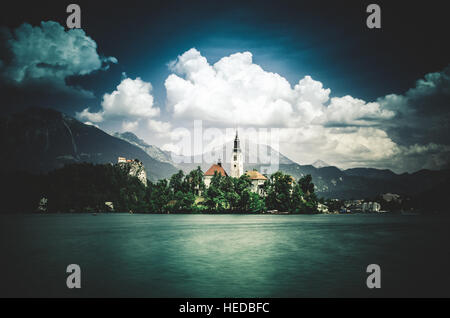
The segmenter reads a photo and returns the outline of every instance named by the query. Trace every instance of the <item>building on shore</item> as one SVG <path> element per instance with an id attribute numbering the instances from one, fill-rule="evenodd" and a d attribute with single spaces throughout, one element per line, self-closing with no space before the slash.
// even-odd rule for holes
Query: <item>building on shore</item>
<path id="1" fill-rule="evenodd" d="M 204 174 L 204 181 L 206 188 L 208 188 L 215 173 L 216 172 L 222 176 L 228 176 L 227 172 L 224 169 L 220 160 L 219 160 L 217 164 L 213 164 Z"/>
<path id="2" fill-rule="evenodd" d="M 362 212 L 380 212 L 381 206 L 378 202 L 364 202 L 362 205 Z"/>
<path id="3" fill-rule="evenodd" d="M 251 170 L 253 171 L 246 171 L 246 175 L 249 176 L 250 180 L 252 184 L 251 189 L 251 191 L 258 194 L 262 196 L 265 196 L 265 192 L 263 188 L 264 184 L 267 179 L 267 177 L 266 177 L 259 172 L 255 170 Z"/>

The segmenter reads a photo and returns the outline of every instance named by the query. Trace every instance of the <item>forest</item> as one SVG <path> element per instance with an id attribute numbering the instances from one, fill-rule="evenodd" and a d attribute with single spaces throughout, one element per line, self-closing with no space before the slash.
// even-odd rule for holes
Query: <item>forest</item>
<path id="1" fill-rule="evenodd" d="M 281 172 L 273 173 L 263 185 L 265 195 L 261 196 L 251 191 L 251 181 L 246 174 L 238 178 L 215 174 L 212 178 L 210 186 L 206 189 L 200 167 L 186 174 L 181 170 L 170 177 L 153 183 L 149 181 L 147 188 L 135 177 L 129 175 L 115 165 L 108 164 L 100 165 L 83 163 L 68 165 L 45 174 L 36 175 L 24 172 L 2 173 L 1 212 L 10 213 L 46 212 L 50 213 L 111 212 L 152 213 L 261 213 L 271 210 L 295 213 L 317 213 L 318 198 L 314 192 L 314 186 L 310 174 L 296 181 L 290 176 Z"/>

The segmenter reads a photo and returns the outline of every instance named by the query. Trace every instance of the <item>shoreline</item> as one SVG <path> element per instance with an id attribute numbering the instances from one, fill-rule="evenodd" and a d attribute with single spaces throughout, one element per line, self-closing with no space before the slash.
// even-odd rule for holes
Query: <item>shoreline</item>
<path id="1" fill-rule="evenodd" d="M 253 213 L 244 213 L 246 212 L 238 213 L 206 212 L 202 213 L 196 212 L 164 213 L 159 213 L 137 212 L 132 213 L 126 212 L 114 212 L 107 211 L 103 212 L 53 212 L 49 213 L 45 212 L 30 212 L 0 213 L 0 215 L 70 215 L 89 215 L 93 216 L 104 215 L 122 215 L 126 214 L 131 215 L 135 214 L 138 215 L 276 215 L 280 216 L 295 215 L 308 215 L 312 216 L 323 215 L 366 215 L 389 216 L 450 216 L 447 212 L 434 212 L 422 213 L 424 212 L 416 213 L 403 213 L 399 211 L 391 212 L 378 213 L 374 212 L 370 213 L 304 213 L 292 213 L 288 212 L 268 213 L 261 212 Z"/>

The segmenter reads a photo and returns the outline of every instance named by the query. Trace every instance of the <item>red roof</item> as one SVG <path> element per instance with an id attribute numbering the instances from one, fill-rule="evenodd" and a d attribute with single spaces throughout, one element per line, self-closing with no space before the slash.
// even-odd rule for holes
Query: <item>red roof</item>
<path id="1" fill-rule="evenodd" d="M 225 176 L 227 176 L 227 174 L 223 167 L 217 164 L 213 164 L 206 172 L 204 175 L 207 176 L 214 176 L 215 171 L 217 171 L 220 175 Z"/>

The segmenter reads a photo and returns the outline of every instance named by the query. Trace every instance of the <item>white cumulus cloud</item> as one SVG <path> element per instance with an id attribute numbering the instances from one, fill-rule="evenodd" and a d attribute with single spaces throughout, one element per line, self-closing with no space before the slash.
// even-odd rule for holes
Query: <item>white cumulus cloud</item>
<path id="1" fill-rule="evenodd" d="M 75 115 L 81 120 L 86 119 L 93 122 L 102 122 L 105 118 L 112 119 L 121 119 L 129 121 L 127 122 L 137 121 L 137 120 L 159 116 L 161 110 L 157 107 L 154 107 L 154 99 L 151 93 L 152 87 L 150 83 L 142 81 L 139 77 L 134 80 L 130 78 L 124 78 L 113 92 L 104 94 L 103 99 L 101 104 L 102 108 L 99 112 L 90 112 L 88 107 Z"/>
<path id="2" fill-rule="evenodd" d="M 251 52 L 237 53 L 223 58 L 213 65 L 209 64 L 206 58 L 197 50 L 193 48 L 183 54 L 170 64 L 170 69 L 176 74 L 171 74 L 166 80 L 165 85 L 167 92 L 168 106 L 175 118 L 200 119 L 219 124 L 264 126 L 295 127 L 307 124 L 368 126 L 377 121 L 393 117 L 395 112 L 384 109 L 377 102 L 369 103 L 349 96 L 329 98 L 331 90 L 324 88 L 322 83 L 306 76 L 302 79 L 292 88 L 290 84 L 285 78 L 278 74 L 266 71 L 260 66 L 254 63 Z"/>
<path id="3" fill-rule="evenodd" d="M 282 125 L 293 112 L 291 101 L 293 97 L 293 92 L 288 81 L 277 74 L 264 71 L 260 66 L 252 63 L 252 55 L 248 52 L 234 54 L 223 58 L 212 66 L 196 49 L 191 49 L 180 56 L 171 65 L 171 69 L 177 74 L 172 74 L 167 78 L 165 85 L 167 92 L 168 106 L 173 112 L 175 118 L 201 119 L 220 124 L 232 124 L 236 123 L 258 125 Z"/>
<path id="4" fill-rule="evenodd" d="M 112 116 L 123 117 L 153 117 L 158 116 L 160 112 L 159 108 L 154 107 L 154 100 L 151 92 L 152 88 L 151 84 L 143 81 L 139 77 L 133 80 L 129 78 L 124 79 L 117 87 L 117 89 L 110 94 L 104 94 L 102 104 L 104 115 L 114 117 Z"/>
<path id="5" fill-rule="evenodd" d="M 150 131 L 153 132 L 160 134 L 166 134 L 170 133 L 171 129 L 171 124 L 168 122 L 159 121 L 151 119 L 149 119 L 147 123 L 147 126 Z"/>
<path id="6" fill-rule="evenodd" d="M 138 121 L 123 121 L 122 123 L 122 127 L 123 131 L 130 131 L 132 132 L 137 130 L 139 124 Z"/>
<path id="7" fill-rule="evenodd" d="M 334 125 L 363 126 L 370 126 L 380 120 L 393 118 L 395 114 L 393 111 L 382 109 L 379 103 L 374 102 L 368 103 L 360 99 L 354 98 L 348 95 L 343 97 L 336 97 L 332 98 L 330 104 L 320 119 L 322 123 L 330 126 Z"/>
<path id="8" fill-rule="evenodd" d="M 88 121 L 97 123 L 103 121 L 103 115 L 101 112 L 95 113 L 90 112 L 89 109 L 90 108 L 85 108 L 83 111 L 79 112 L 76 113 L 76 117 L 81 120 L 88 120 Z"/>
<path id="9" fill-rule="evenodd" d="M 213 65 L 193 47 L 170 63 L 169 68 L 173 72 L 166 80 L 167 106 L 175 121 L 188 123 L 195 119 L 203 120 L 204 127 L 280 127 L 280 150 L 299 163 L 310 163 L 319 158 L 343 168 L 362 166 L 389 168 L 399 171 L 419 169 L 423 167 L 434 168 L 445 163 L 448 153 L 448 140 L 430 144 L 431 134 L 440 134 L 442 129 L 429 130 L 429 126 L 447 128 L 449 116 L 435 116 L 442 113 L 443 104 L 448 103 L 450 92 L 450 69 L 425 75 L 424 79 L 418 80 L 415 86 L 403 95 L 391 94 L 373 101 L 367 101 L 351 96 L 331 96 L 331 90 L 310 76 L 306 76 L 293 86 L 281 75 L 267 71 L 253 62 L 253 55 L 249 52 L 237 53 L 223 57 Z M 423 136 L 428 137 L 415 144 L 402 144 L 405 136 Z M 165 144 L 166 149 L 175 149 L 176 143 Z"/>

